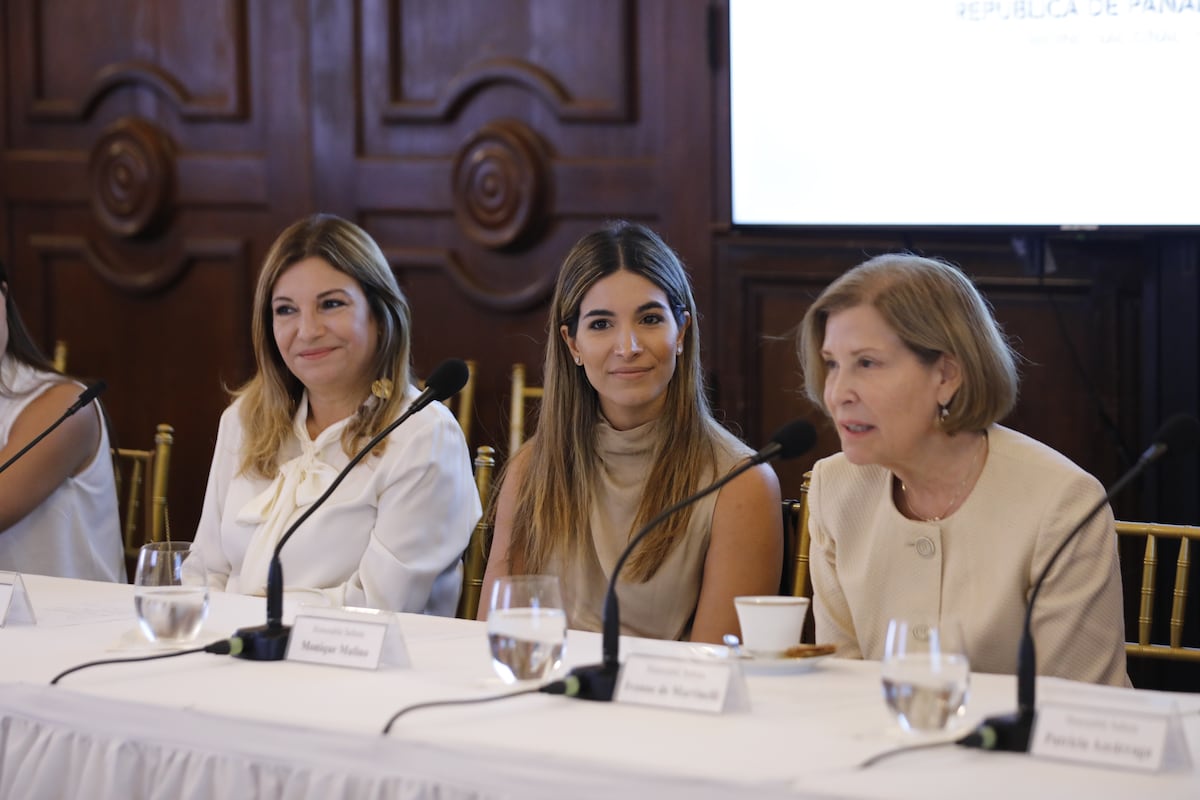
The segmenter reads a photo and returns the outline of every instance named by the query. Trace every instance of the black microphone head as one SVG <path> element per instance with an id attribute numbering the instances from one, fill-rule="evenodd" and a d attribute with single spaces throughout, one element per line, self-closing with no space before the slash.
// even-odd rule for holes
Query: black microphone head
<path id="1" fill-rule="evenodd" d="M 780 449 L 777 457 L 784 460 L 797 457 L 809 451 L 816 443 L 817 436 L 814 426 L 806 420 L 796 419 L 784 425 L 772 435 L 770 442 L 779 445 Z"/>
<path id="2" fill-rule="evenodd" d="M 1200 421 L 1194 416 L 1181 413 L 1172 416 L 1160 427 L 1153 440 L 1155 445 L 1160 445 L 1166 450 L 1176 454 L 1196 449 L 1200 444 Z"/>
<path id="3" fill-rule="evenodd" d="M 434 400 L 442 401 L 452 396 L 464 387 L 469 377 L 469 370 L 465 362 L 460 359 L 447 359 L 439 364 L 433 371 L 426 381 L 426 391 L 431 392 Z"/>
<path id="4" fill-rule="evenodd" d="M 108 384 L 102 379 L 90 385 L 85 390 L 80 396 L 78 400 L 81 406 L 89 403 L 106 390 Z"/>

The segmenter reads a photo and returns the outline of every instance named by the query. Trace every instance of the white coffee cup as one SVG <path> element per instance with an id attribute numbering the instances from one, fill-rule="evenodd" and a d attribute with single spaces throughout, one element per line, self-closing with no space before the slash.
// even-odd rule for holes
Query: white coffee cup
<path id="1" fill-rule="evenodd" d="M 788 596 L 765 595 L 761 596 L 740 596 L 733 598 L 741 630 L 742 644 L 751 654 L 761 656 L 775 656 L 799 643 L 810 602 L 808 598 Z"/>

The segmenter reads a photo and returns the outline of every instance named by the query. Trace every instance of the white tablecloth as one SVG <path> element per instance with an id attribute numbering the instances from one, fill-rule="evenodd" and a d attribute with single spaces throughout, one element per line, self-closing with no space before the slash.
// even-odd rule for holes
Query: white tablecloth
<path id="1" fill-rule="evenodd" d="M 748 675 L 752 711 L 714 715 L 533 695 L 479 705 L 418 710 L 401 718 L 386 738 L 379 731 L 396 709 L 425 700 L 486 696 L 507 691 L 491 672 L 483 624 L 401 614 L 401 626 L 413 661 L 411 668 L 367 671 L 282 662 L 260 663 L 206 654 L 86 669 L 48 687 L 52 675 L 79 662 L 134 653 L 124 648 L 133 640 L 132 587 L 24 576 L 39 625 L 0 628 L 0 797 L 226 798 L 428 798 L 675 797 L 693 800 L 733 797 L 955 797 L 998 798 L 1050 796 L 1200 798 L 1200 774 L 1193 768 L 1161 774 L 1142 774 L 948 746 L 900 755 L 865 771 L 857 767 L 868 756 L 913 741 L 898 730 L 882 704 L 877 664 L 831 659 L 805 675 Z M 262 600 L 214 593 L 204 640 L 219 638 L 264 618 Z M 974 674 L 965 728 L 987 715 L 1013 709 L 1015 693 L 1011 677 Z M 1039 681 L 1039 702 L 1068 697 L 1084 703 L 1118 701 L 1139 693 L 1049 679 Z M 1200 696 L 1176 695 L 1193 761 L 1200 764 Z M 571 632 L 567 658 L 573 665 L 599 660 L 598 636 Z M 692 653 L 689 645 L 622 639 L 622 652 Z"/>

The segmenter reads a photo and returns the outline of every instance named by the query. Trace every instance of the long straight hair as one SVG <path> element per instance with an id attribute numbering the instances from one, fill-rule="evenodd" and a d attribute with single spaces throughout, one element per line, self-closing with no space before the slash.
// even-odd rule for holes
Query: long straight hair
<path id="1" fill-rule="evenodd" d="M 599 396 L 576 364 L 559 331 L 564 324 L 573 336 L 579 323 L 580 306 L 589 290 L 602 279 L 622 269 L 644 277 L 664 292 L 677 325 L 690 318 L 673 376 L 668 385 L 651 466 L 633 526 L 636 531 L 658 511 L 694 492 L 702 482 L 715 478 L 717 438 L 727 435 L 712 415 L 704 390 L 697 312 L 688 276 L 678 256 L 650 228 L 619 220 L 581 238 L 566 257 L 558 275 L 548 325 L 543 377 L 544 391 L 535 435 L 527 442 L 527 469 L 516 494 L 509 563 L 519 556 L 526 571 L 545 571 L 557 560 L 574 559 L 590 536 L 592 489 L 598 479 L 597 424 L 600 418 Z M 628 562 L 627 575 L 631 581 L 646 582 L 655 574 L 687 529 L 691 513 L 689 508 L 675 515 L 647 536 Z"/>
<path id="2" fill-rule="evenodd" d="M 410 308 L 378 244 L 359 226 L 333 215 L 318 214 L 297 221 L 281 233 L 270 248 L 257 282 L 253 309 L 252 340 L 257 366 L 257 374 L 233 394 L 242 398 L 241 417 L 245 433 L 241 464 L 241 471 L 270 478 L 277 474 L 279 451 L 292 432 L 294 418 L 304 390 L 303 384 L 287 367 L 275 341 L 271 300 L 273 288 L 282 273 L 298 262 L 315 257 L 355 279 L 362 289 L 379 332 L 379 346 L 372 365 L 372 379 L 389 379 L 394 388 L 389 397 L 380 401 L 364 389 L 363 403 L 343 434 L 341 443 L 347 455 L 351 455 L 398 414 L 410 379 Z M 386 439 L 373 451 L 380 455 L 386 446 Z"/>
<path id="3" fill-rule="evenodd" d="M 37 370 L 52 373 L 58 372 L 50 361 L 37 346 L 24 323 L 13 298 L 6 267 L 0 261 L 0 280 L 6 313 L 8 340 L 7 348 L 1 356 L 9 357 Z M 3 373 L 0 371 L 0 394 L 11 397 L 14 389 L 4 384 Z"/>

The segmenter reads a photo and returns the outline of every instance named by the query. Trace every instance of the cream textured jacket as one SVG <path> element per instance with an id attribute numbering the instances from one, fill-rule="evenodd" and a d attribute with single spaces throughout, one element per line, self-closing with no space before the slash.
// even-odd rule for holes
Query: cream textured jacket
<path id="1" fill-rule="evenodd" d="M 1060 542 L 1105 493 L 1097 481 L 1062 455 L 1035 440 L 1001 426 L 991 426 L 986 466 L 970 495 L 955 513 L 937 523 L 908 520 L 894 507 L 892 473 L 879 466 L 854 466 L 840 453 L 816 463 L 810 495 L 811 564 L 817 641 L 836 643 L 842 656 L 881 659 L 889 617 L 902 617 L 917 621 L 957 619 L 961 624 L 972 671 L 1014 673 L 1025 607 L 1034 582 Z M 1122 600 L 1113 515 L 1107 507 L 1078 534 L 1056 563 L 1038 597 L 1032 620 L 1038 673 L 1097 683 L 1127 685 Z"/>

